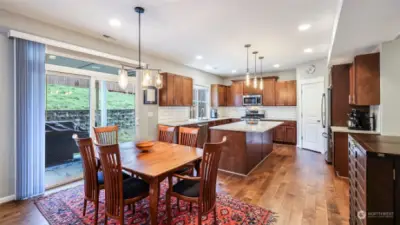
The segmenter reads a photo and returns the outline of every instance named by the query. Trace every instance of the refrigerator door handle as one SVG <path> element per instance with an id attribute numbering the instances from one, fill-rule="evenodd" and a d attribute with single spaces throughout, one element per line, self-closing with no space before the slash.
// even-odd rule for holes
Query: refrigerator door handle
<path id="1" fill-rule="evenodd" d="M 322 127 L 325 128 L 326 128 L 326 97 L 325 92 L 322 96 L 321 103 L 321 111 Z"/>

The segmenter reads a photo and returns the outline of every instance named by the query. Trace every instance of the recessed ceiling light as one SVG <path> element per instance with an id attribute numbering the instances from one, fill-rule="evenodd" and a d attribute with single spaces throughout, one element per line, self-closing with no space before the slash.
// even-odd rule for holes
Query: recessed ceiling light
<path id="1" fill-rule="evenodd" d="M 274 66 L 273 64 L 273 67 L 278 68 L 281 66 L 279 64 L 275 64 Z"/>
<path id="2" fill-rule="evenodd" d="M 121 26 L 121 22 L 117 19 L 110 19 L 109 21 L 109 25 L 113 27 L 120 27 Z"/>
<path id="3" fill-rule="evenodd" d="M 311 48 L 308 48 L 304 49 L 304 52 L 307 53 L 312 53 L 313 51 L 313 49 Z"/>
<path id="4" fill-rule="evenodd" d="M 236 73 L 238 71 L 236 70 L 232 70 L 232 73 Z"/>
<path id="5" fill-rule="evenodd" d="M 204 56 L 198 55 L 197 54 L 196 59 L 200 60 L 204 58 L 202 57 Z"/>
<path id="6" fill-rule="evenodd" d="M 300 31 L 304 31 L 310 29 L 311 27 L 311 25 L 309 24 L 302 24 L 298 26 L 298 30 Z"/>
<path id="7" fill-rule="evenodd" d="M 49 59 L 53 60 L 57 58 L 55 55 L 49 55 Z"/>

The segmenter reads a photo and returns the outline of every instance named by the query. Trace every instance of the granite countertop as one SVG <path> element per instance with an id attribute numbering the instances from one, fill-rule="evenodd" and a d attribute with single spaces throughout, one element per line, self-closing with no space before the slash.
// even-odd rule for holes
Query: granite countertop
<path id="1" fill-rule="evenodd" d="M 161 125 L 172 126 L 181 126 L 197 124 L 201 123 L 205 123 L 214 121 L 230 119 L 234 119 L 235 118 L 229 117 L 222 117 L 218 118 L 214 118 L 202 119 L 197 119 L 181 121 L 162 122 L 158 123 Z M 241 118 L 237 118 L 235 119 L 240 119 Z"/>
<path id="2" fill-rule="evenodd" d="M 353 133 L 357 134 L 355 133 L 362 134 L 380 134 L 380 133 L 376 131 L 364 130 L 354 130 L 347 128 L 349 127 L 334 126 L 329 127 L 331 128 L 332 132 L 336 132 L 349 133 Z"/>
<path id="3" fill-rule="evenodd" d="M 260 120 L 258 124 L 248 124 L 244 121 L 239 121 L 241 122 L 238 122 L 222 125 L 210 127 L 210 129 L 217 130 L 233 131 L 246 132 L 257 132 L 262 133 L 272 129 L 284 123 L 282 122 L 262 121 L 261 122 Z"/>
<path id="4" fill-rule="evenodd" d="M 394 155 L 400 155 L 400 137 L 396 136 L 385 136 L 377 135 L 357 134 L 350 134 L 350 135 L 362 148 L 368 152 L 377 153 L 389 154 Z"/>

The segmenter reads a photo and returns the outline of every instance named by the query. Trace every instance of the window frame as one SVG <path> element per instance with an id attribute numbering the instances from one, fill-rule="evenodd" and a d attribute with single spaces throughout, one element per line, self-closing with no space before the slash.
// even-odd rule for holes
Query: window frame
<path id="1" fill-rule="evenodd" d="M 210 88 L 206 86 L 198 85 L 194 84 L 196 85 L 193 85 L 193 92 L 194 90 L 192 102 L 195 109 L 196 114 L 194 118 L 199 119 L 199 103 L 205 103 L 206 106 L 205 111 L 205 118 L 209 118 L 209 113 L 210 103 L 209 98 L 210 100 Z M 200 101 L 199 98 L 199 90 L 205 90 L 206 94 L 205 95 L 205 99 L 204 101 Z"/>

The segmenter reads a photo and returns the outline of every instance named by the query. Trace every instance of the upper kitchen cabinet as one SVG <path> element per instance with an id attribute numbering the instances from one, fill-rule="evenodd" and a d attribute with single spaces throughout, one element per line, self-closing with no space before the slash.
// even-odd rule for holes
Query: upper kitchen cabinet
<path id="1" fill-rule="evenodd" d="M 275 83 L 275 105 L 278 106 L 296 106 L 297 104 L 296 83 L 295 79 L 290 81 L 279 81 Z"/>
<path id="2" fill-rule="evenodd" d="M 211 87 L 211 107 L 227 106 L 227 87 L 224 85 L 216 84 L 212 84 Z"/>
<path id="3" fill-rule="evenodd" d="M 243 89 L 243 95 L 261 95 L 264 93 L 262 93 L 263 91 L 258 88 L 254 88 L 253 83 L 253 77 L 250 81 L 250 84 L 247 86 L 244 81 L 243 84 L 244 82 Z"/>
<path id="4" fill-rule="evenodd" d="M 159 91 L 159 106 L 192 106 L 193 84 L 193 80 L 190 78 L 182 76 L 169 73 L 162 73 L 163 79 L 163 87 Z"/>
<path id="5" fill-rule="evenodd" d="M 350 67 L 349 75 L 350 89 L 349 100 L 349 104 L 354 105 L 364 106 L 373 105 L 380 105 L 380 53 L 374 53 L 373 54 L 359 55 L 354 58 L 354 63 Z"/>
<path id="6" fill-rule="evenodd" d="M 243 88 L 244 81 L 232 81 L 232 85 L 231 86 L 227 86 L 227 106 L 242 106 Z"/>
<path id="7" fill-rule="evenodd" d="M 273 77 L 271 78 L 263 78 L 263 84 L 262 101 L 263 101 L 262 105 L 265 106 L 275 106 L 275 85 L 277 78 L 278 77 Z"/>

